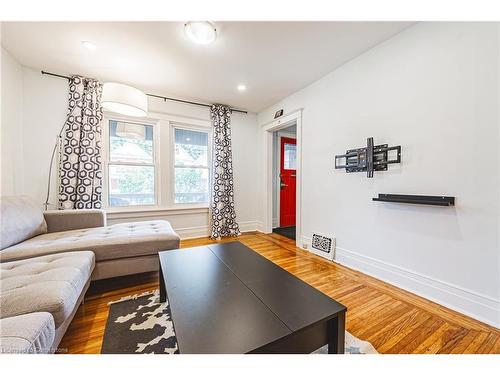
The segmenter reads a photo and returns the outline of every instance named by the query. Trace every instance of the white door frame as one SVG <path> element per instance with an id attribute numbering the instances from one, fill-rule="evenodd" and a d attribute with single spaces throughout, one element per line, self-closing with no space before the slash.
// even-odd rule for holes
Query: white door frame
<path id="1" fill-rule="evenodd" d="M 263 152 L 264 190 L 263 211 L 264 215 L 263 220 L 263 231 L 266 233 L 272 233 L 272 228 L 273 214 L 272 210 L 273 182 L 273 144 L 272 133 L 279 130 L 287 127 L 295 123 L 297 128 L 296 136 L 297 142 L 296 197 L 296 246 L 300 247 L 300 241 L 302 230 L 302 209 L 301 209 L 302 195 L 302 109 L 300 109 L 262 126 Z"/>

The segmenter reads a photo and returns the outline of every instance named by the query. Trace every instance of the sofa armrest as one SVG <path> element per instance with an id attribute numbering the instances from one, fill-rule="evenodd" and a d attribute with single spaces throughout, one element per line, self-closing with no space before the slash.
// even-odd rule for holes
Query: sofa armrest
<path id="1" fill-rule="evenodd" d="M 97 209 L 83 209 L 79 210 L 63 210 L 45 211 L 44 216 L 47 226 L 48 233 L 66 231 L 71 230 L 106 226 L 106 215 L 105 211 Z"/>

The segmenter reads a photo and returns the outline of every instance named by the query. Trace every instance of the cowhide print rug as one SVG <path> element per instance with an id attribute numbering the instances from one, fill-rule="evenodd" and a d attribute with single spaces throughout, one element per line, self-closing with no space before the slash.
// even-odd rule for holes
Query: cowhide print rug
<path id="1" fill-rule="evenodd" d="M 159 290 L 139 294 L 131 295 L 110 303 L 110 308 L 105 330 L 101 353 L 106 354 L 131 354 L 135 353 L 178 354 L 179 351 L 169 308 L 168 301 L 159 304 Z M 345 354 L 376 354 L 377 350 L 368 342 L 359 339 L 345 331 Z M 315 354 L 327 354 L 327 345 L 312 353 Z"/>

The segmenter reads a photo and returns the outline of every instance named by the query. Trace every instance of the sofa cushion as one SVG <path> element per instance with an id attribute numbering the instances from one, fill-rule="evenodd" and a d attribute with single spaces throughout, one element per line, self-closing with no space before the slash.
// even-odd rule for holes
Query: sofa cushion
<path id="1" fill-rule="evenodd" d="M 0 248 L 2 249 L 16 244 L 33 237 L 47 232 L 47 226 L 40 207 L 28 197 L 24 196 L 8 196 L 0 198 L 0 211 L 1 223 Z"/>
<path id="2" fill-rule="evenodd" d="M 1 261 L 5 262 L 48 254 L 79 250 L 91 250 L 95 253 L 96 261 L 109 260 L 154 254 L 162 250 L 174 249 L 179 247 L 180 239 L 167 221 L 159 220 L 155 221 L 148 221 L 117 224 L 105 227 L 82 229 L 63 232 L 49 233 L 41 235 L 4 250 L 0 254 Z"/>
<path id="3" fill-rule="evenodd" d="M 0 320 L 0 352 L 13 354 L 28 353 L 50 353 L 54 351 L 53 345 L 55 336 L 55 329 L 54 320 L 51 314 L 46 312 L 38 312 L 5 318 Z"/>
<path id="4" fill-rule="evenodd" d="M 43 311 L 51 313 L 54 319 L 55 327 L 58 328 L 71 314 L 90 277 L 94 267 L 94 254 L 90 251 L 79 251 L 50 255 L 0 264 L 0 318 L 4 318 L 17 315 Z"/>

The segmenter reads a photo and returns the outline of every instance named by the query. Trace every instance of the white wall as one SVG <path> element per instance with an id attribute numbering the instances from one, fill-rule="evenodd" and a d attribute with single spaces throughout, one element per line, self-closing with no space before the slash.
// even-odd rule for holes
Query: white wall
<path id="1" fill-rule="evenodd" d="M 22 90 L 23 82 L 22 67 L 9 52 L 1 47 L 1 74 L 0 78 L 1 86 L 1 132 L 0 130 L 1 144 L 1 195 L 13 195 L 18 191 L 23 189 L 24 185 L 23 174 L 18 172 L 23 165 L 23 101 Z"/>
<path id="2" fill-rule="evenodd" d="M 16 93 L 16 97 L 22 98 L 23 127 L 22 145 L 24 150 L 22 154 L 24 158 L 16 172 L 24 178 L 24 186 L 14 189 L 13 194 L 27 194 L 41 204 L 45 201 L 48 168 L 52 149 L 59 131 L 65 120 L 67 105 L 68 84 L 66 80 L 42 75 L 39 71 L 26 67 L 22 67 L 23 91 Z M 258 208 L 255 204 L 257 192 L 253 187 L 259 176 L 259 166 L 255 161 L 255 152 L 254 147 L 258 139 L 258 130 L 255 113 L 243 114 L 234 113 L 232 120 L 234 172 L 237 219 L 243 230 L 255 230 L 260 225 L 257 221 Z M 194 237 L 208 235 L 208 209 L 198 209 L 187 211 L 177 211 L 161 210 L 153 212 L 125 213 L 108 214 L 109 223 L 134 220 L 169 219 L 174 227 L 184 237 Z M 149 110 L 153 112 L 181 116 L 188 118 L 209 120 L 210 116 L 207 108 L 164 101 L 150 97 Z M 53 182 L 51 192 L 51 202 L 57 202 L 57 166 L 53 172 Z M 6 137 L 5 141 L 10 145 L 14 144 L 12 137 Z"/>
<path id="3" fill-rule="evenodd" d="M 23 67 L 23 98 L 24 158 L 24 176 L 25 186 L 22 193 L 34 198 L 37 203 L 44 204 L 47 190 L 47 179 L 50 159 L 53 148 L 56 143 L 58 134 L 66 119 L 68 91 L 68 84 L 66 80 L 41 75 L 40 71 Z M 57 154 L 52 173 L 51 198 L 50 202 L 57 203 Z"/>
<path id="4" fill-rule="evenodd" d="M 303 202 L 303 240 L 306 244 L 314 231 L 334 234 L 337 238 L 337 261 L 369 273 L 494 325 L 500 326 L 499 193 L 500 189 L 499 128 L 499 25 L 492 23 L 419 23 L 344 65 L 318 81 L 258 114 L 259 125 L 270 123 L 276 110 L 283 108 L 286 114 L 303 107 Z M 366 138 L 371 136 L 378 143 L 402 146 L 402 164 L 390 166 L 388 172 L 376 172 L 372 180 L 362 173 L 347 174 L 341 170 L 334 171 L 334 155 L 344 153 L 347 149 L 366 145 Z M 456 196 L 456 206 L 447 208 L 371 202 L 378 193 L 400 193 Z"/>

